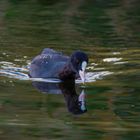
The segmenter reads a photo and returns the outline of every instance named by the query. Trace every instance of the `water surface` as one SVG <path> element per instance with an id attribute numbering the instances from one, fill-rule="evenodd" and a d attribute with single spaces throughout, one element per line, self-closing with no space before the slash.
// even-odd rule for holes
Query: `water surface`
<path id="1" fill-rule="evenodd" d="M 0 139 L 5 140 L 13 139 L 22 140 L 55 139 L 82 140 L 89 139 L 102 140 L 107 139 L 112 140 L 116 139 L 125 140 L 136 140 L 140 139 L 140 89 L 139 85 L 140 77 L 140 30 L 139 26 L 140 20 L 140 2 L 137 0 L 110 0 L 106 1 L 100 0 L 77 0 L 73 1 L 67 0 L 63 0 L 57 1 L 53 0 L 49 1 L 41 0 L 1 0 L 0 3 L 0 86 Z M 84 89 L 87 112 L 80 115 L 76 115 L 69 111 L 64 94 L 55 94 L 56 90 L 52 90 L 44 93 L 34 87 L 32 81 L 46 82 L 53 84 L 59 83 L 58 79 L 47 79 L 47 81 L 43 79 L 29 79 L 28 74 L 28 66 L 34 56 L 41 52 L 46 46 L 69 55 L 75 50 L 83 50 L 89 55 L 90 61 L 87 70 L 87 82 L 83 86 L 80 81 L 76 81 L 76 99 L 83 89 Z"/>

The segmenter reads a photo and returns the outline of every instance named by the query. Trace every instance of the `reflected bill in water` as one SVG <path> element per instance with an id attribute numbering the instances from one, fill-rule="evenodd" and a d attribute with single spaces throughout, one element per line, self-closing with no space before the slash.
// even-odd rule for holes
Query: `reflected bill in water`
<path id="1" fill-rule="evenodd" d="M 79 113 L 79 115 L 84 113 L 87 112 L 85 97 L 85 93 L 83 88 L 81 92 L 79 95 L 78 95 L 76 91 L 75 84 L 76 83 L 72 81 L 68 81 L 66 82 L 58 83 L 54 83 L 38 82 L 34 82 L 32 83 L 34 87 L 38 89 L 39 91 L 43 93 L 56 94 L 62 94 L 64 95 L 64 99 L 65 99 L 68 110 L 70 112 L 73 114 L 78 115 Z"/>

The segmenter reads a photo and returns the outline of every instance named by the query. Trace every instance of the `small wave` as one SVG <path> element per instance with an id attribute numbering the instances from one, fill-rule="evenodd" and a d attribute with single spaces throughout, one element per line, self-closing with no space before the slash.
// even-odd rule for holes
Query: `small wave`
<path id="1" fill-rule="evenodd" d="M 1 60 L 0 64 L 5 65 L 13 65 L 13 63 L 12 62 L 2 61 Z"/>
<path id="2" fill-rule="evenodd" d="M 2 75 L 5 76 L 9 78 L 17 79 L 22 80 L 34 81 L 41 82 L 56 83 L 58 83 L 63 82 L 59 79 L 51 78 L 46 79 L 42 78 L 31 78 L 27 75 L 29 74 L 22 73 L 20 72 L 16 72 L 8 71 L 0 70 L 0 74 L 4 74 Z M 90 72 L 86 73 L 86 81 L 84 82 L 88 83 L 91 82 L 95 82 L 96 80 L 103 79 L 103 77 L 108 75 L 112 74 L 112 72 L 106 71 L 102 71 L 100 72 Z M 83 82 L 79 79 L 74 81 L 77 83 L 81 83 Z"/>
<path id="3" fill-rule="evenodd" d="M 54 83 L 58 83 L 63 82 L 59 79 L 53 78 L 43 79 L 45 78 L 30 78 L 28 75 L 28 70 L 26 66 L 20 67 L 19 67 L 14 64 L 10 62 L 7 62 L 4 61 L 0 62 L 1 66 L 2 64 L 1 68 L 3 69 L 0 69 L 0 75 L 3 76 L 10 78 L 22 80 L 34 81 L 43 82 Z M 91 82 L 95 82 L 96 80 L 101 79 L 105 76 L 112 74 L 112 72 L 106 71 L 102 71 L 98 72 L 87 72 L 86 75 L 86 81 L 84 82 L 88 83 Z M 75 80 L 76 83 L 81 83 L 83 82 L 79 79 Z"/>
<path id="4" fill-rule="evenodd" d="M 116 62 L 121 60 L 123 58 L 107 58 L 103 59 L 103 62 Z"/>
<path id="5" fill-rule="evenodd" d="M 119 52 L 114 52 L 111 54 L 116 55 L 122 54 Z"/>
<path id="6" fill-rule="evenodd" d="M 43 79 L 45 78 L 29 78 L 28 80 L 39 82 L 43 82 L 52 83 L 58 83 L 63 82 L 59 79 L 53 78 Z"/>
<path id="7" fill-rule="evenodd" d="M 1 69 L 0 70 L 0 74 L 1 76 L 5 76 L 11 78 L 23 80 L 25 80 L 29 78 L 28 74 L 25 73 L 28 72 L 28 68 L 27 70 L 26 66 L 21 67 L 17 66 L 15 66 L 17 65 L 11 62 L 1 61 L 0 63 Z"/>
<path id="8" fill-rule="evenodd" d="M 103 77 L 109 75 L 113 74 L 113 72 L 107 71 L 101 71 L 99 72 L 90 72 L 86 73 L 86 82 L 89 82 L 87 83 L 91 82 L 95 82 L 96 80 L 103 79 Z"/>
<path id="9" fill-rule="evenodd" d="M 103 71 L 99 72 L 87 72 L 85 77 L 86 77 L 85 83 L 93 82 L 97 81 L 95 80 L 103 79 L 103 77 L 114 73 L 112 72 L 106 71 Z M 59 79 L 51 78 L 47 79 L 39 78 L 30 78 L 27 80 L 42 82 L 54 83 L 58 83 L 63 82 Z M 81 81 L 81 79 L 78 79 L 74 81 L 78 84 L 79 82 L 79 84 L 84 82 Z"/>
<path id="10" fill-rule="evenodd" d="M 115 62 L 114 64 L 125 64 L 129 62 L 127 61 L 123 61 L 119 62 Z"/>

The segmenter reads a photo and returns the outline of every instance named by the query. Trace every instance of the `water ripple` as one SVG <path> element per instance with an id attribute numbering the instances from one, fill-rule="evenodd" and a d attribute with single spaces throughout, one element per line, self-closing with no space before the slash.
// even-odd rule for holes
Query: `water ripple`
<path id="1" fill-rule="evenodd" d="M 123 58 L 106 58 L 102 60 L 105 62 L 116 62 L 121 60 Z"/>
<path id="2" fill-rule="evenodd" d="M 39 78 L 30 78 L 28 75 L 28 70 L 27 66 L 23 66 L 21 67 L 17 66 L 14 64 L 10 62 L 9 62 L 4 61 L 0 62 L 1 67 L 0 71 L 0 75 L 3 76 L 10 78 L 22 80 L 35 81 L 43 82 L 54 83 L 59 83 L 62 81 L 59 79 L 51 78 L 47 79 Z M 114 73 L 107 71 L 98 71 L 96 72 L 87 72 L 86 75 L 86 81 L 84 82 L 88 83 L 91 82 L 95 82 L 96 80 L 103 79 L 103 77 Z M 75 83 L 81 83 L 83 82 L 79 79 L 75 81 L 77 82 Z M 102 70 L 101 68 L 100 70 Z"/>

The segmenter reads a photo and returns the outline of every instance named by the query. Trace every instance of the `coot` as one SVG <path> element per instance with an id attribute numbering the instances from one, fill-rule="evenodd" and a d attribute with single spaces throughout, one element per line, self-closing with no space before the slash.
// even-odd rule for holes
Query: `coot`
<path id="1" fill-rule="evenodd" d="M 42 52 L 42 53 L 35 57 L 32 61 L 29 67 L 29 76 L 33 78 L 58 78 L 62 80 L 63 81 L 70 80 L 74 80 L 78 78 L 81 78 L 82 81 L 85 82 L 85 70 L 88 63 L 88 55 L 81 51 L 74 51 L 70 57 L 62 54 L 62 53 L 55 51 L 54 50 L 49 48 L 45 48 Z"/>

